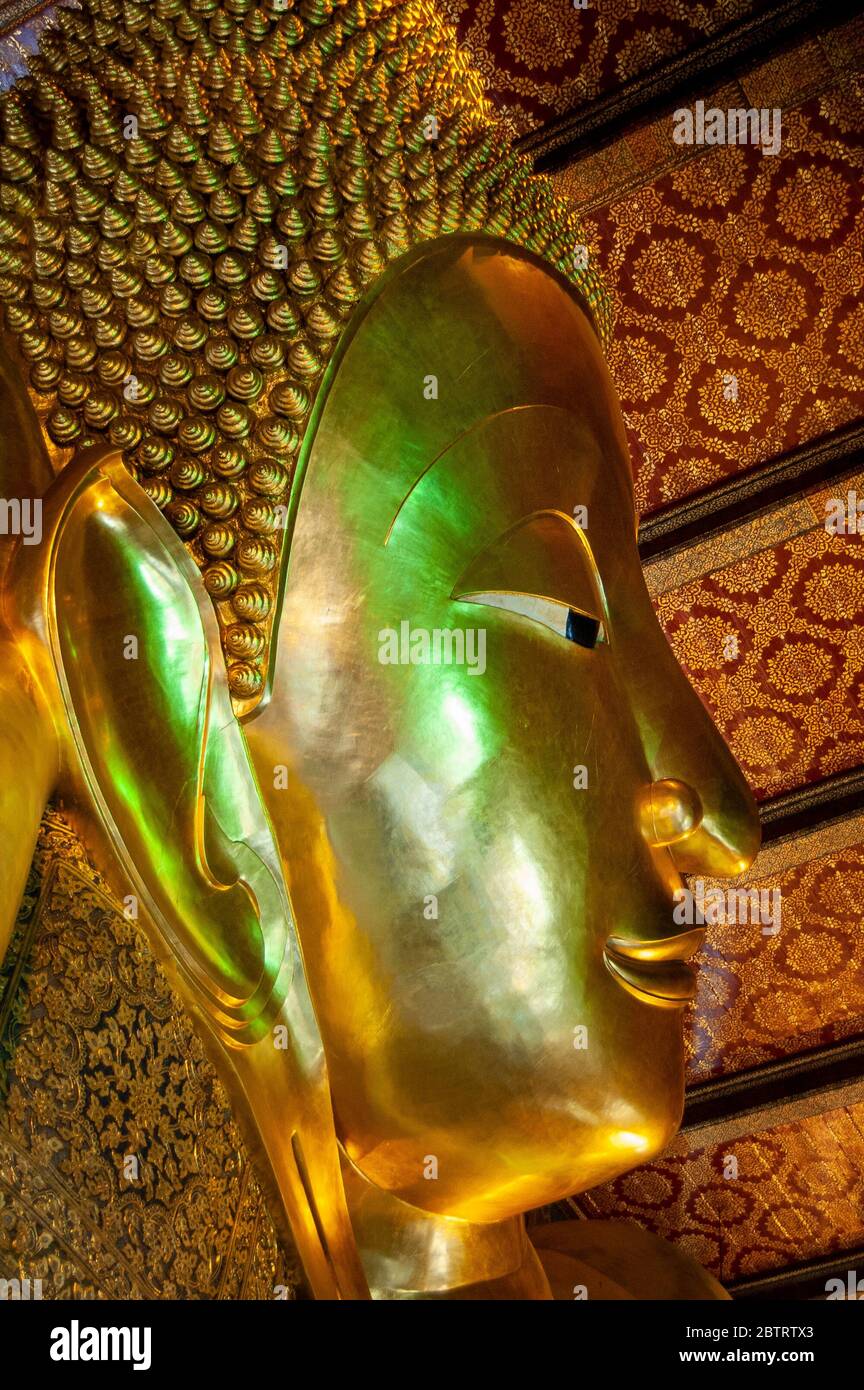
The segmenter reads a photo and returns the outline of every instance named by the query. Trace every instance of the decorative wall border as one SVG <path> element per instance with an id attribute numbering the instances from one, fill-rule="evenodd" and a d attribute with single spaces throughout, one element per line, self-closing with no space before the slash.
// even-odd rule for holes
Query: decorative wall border
<path id="1" fill-rule="evenodd" d="M 818 438 L 745 472 L 734 476 L 650 514 L 640 524 L 638 536 L 639 551 L 643 562 L 670 555 L 697 544 L 768 511 L 789 498 L 836 480 L 860 467 L 864 453 L 864 420 Z"/>
<path id="2" fill-rule="evenodd" d="M 688 1148 L 699 1148 L 730 1142 L 737 1138 L 775 1128 L 827 1110 L 864 1101 L 864 1035 L 852 1039 L 692 1085 L 687 1090 L 680 1134 L 688 1140 Z"/>
<path id="3" fill-rule="evenodd" d="M 823 30 L 850 18 L 863 7 L 858 0 L 782 0 L 748 19 L 739 22 L 621 86 L 617 90 L 541 126 L 518 140 L 518 149 L 533 157 L 536 171 L 553 172 L 615 141 L 628 131 L 711 90 L 764 59 L 768 52 L 773 56 L 816 30 Z"/>
<path id="4" fill-rule="evenodd" d="M 786 791 L 761 803 L 760 812 L 763 845 L 776 841 L 796 838 L 804 832 L 855 816 L 864 809 L 864 767 L 859 766 Z"/>
<path id="5" fill-rule="evenodd" d="M 864 1271 L 864 1247 L 786 1267 L 758 1276 L 728 1284 L 727 1290 L 735 1300 L 761 1299 L 804 1300 L 825 1297 L 827 1279 L 838 1278 L 845 1282 L 849 1271 Z"/>

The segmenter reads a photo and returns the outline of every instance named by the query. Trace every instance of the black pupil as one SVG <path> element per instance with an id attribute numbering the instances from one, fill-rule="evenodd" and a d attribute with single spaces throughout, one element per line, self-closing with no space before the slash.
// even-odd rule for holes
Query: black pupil
<path id="1" fill-rule="evenodd" d="M 566 628 L 566 636 L 568 640 L 588 648 L 592 648 L 596 645 L 600 627 L 599 621 L 576 611 L 571 608 L 568 612 Z"/>

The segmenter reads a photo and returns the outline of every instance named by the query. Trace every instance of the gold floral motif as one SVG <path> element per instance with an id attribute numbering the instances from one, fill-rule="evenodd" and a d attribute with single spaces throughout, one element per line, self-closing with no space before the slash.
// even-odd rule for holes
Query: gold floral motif
<path id="1" fill-rule="evenodd" d="M 829 168 L 805 167 L 794 172 L 781 188 L 778 197 L 778 220 L 786 233 L 800 242 L 811 243 L 814 238 L 829 239 L 838 231 L 849 209 L 853 195 L 852 182 L 840 171 Z"/>
<path id="2" fill-rule="evenodd" d="M 864 939 L 859 928 L 860 891 L 864 891 L 864 846 L 854 845 L 794 864 L 781 873 L 759 872 L 746 875 L 746 889 L 780 894 L 781 928 L 776 934 L 764 934 L 761 922 L 753 920 L 709 924 L 699 959 L 699 986 L 688 1032 L 688 1075 L 691 1082 L 757 1065 L 784 1054 L 802 1052 L 838 1037 L 838 1029 L 860 1032 L 864 1026 Z"/>
<path id="3" fill-rule="evenodd" d="M 807 300 L 805 288 L 785 270 L 756 272 L 751 281 L 739 291 L 735 307 L 735 318 L 738 325 L 746 332 L 759 337 L 783 340 L 802 323 L 807 313 Z"/>
<path id="4" fill-rule="evenodd" d="M 864 1103 L 844 1107 L 754 1135 L 691 1151 L 686 1134 L 679 1136 L 663 1159 L 570 1201 L 583 1215 L 596 1218 L 633 1221 L 680 1246 L 725 1283 L 860 1246 L 864 1237 L 864 1218 L 860 1198 L 860 1176 L 864 1163 Z M 730 1157 L 737 1162 L 735 1182 L 726 1178 Z"/>
<path id="5" fill-rule="evenodd" d="M 710 373 L 698 390 L 698 400 L 702 419 L 719 431 L 732 431 L 736 433 L 753 430 L 766 415 L 768 407 L 768 388 L 764 381 L 746 367 L 737 366 L 735 372 L 718 370 Z"/>
<path id="6" fill-rule="evenodd" d="M 864 537 L 856 533 L 832 535 L 825 530 L 824 498 L 819 500 L 824 523 L 720 569 L 665 592 L 656 599 L 658 615 L 679 660 L 716 720 L 758 795 L 766 796 L 864 762 L 864 626 Z M 831 490 L 842 499 L 854 479 Z"/>
<path id="7" fill-rule="evenodd" d="M 79 840 L 56 810 L 45 815 L 16 930 L 0 979 L 0 1277 L 41 1278 L 44 1298 L 270 1298 L 293 1295 L 300 1282 L 296 1261 L 278 1241 L 221 1088 L 187 1019 L 135 924 L 117 908 L 88 862 Z"/>
<path id="8" fill-rule="evenodd" d="M 753 11 L 753 0 L 704 0 L 696 6 L 685 0 L 604 0 L 578 9 L 568 0 L 441 0 L 438 8 L 457 28 L 458 35 L 500 107 L 520 131 L 527 131 L 602 94 Z"/>
<path id="9" fill-rule="evenodd" d="M 570 189 L 576 205 L 593 209 L 586 215 L 586 241 L 597 255 L 615 305 L 616 343 L 610 363 L 620 393 L 635 465 L 637 505 L 644 514 L 858 419 L 864 402 L 864 213 L 854 190 L 860 185 L 860 150 L 843 104 L 847 93 L 860 104 L 860 80 L 853 71 L 839 76 L 827 66 L 832 85 L 795 108 L 783 104 L 783 144 L 776 157 L 741 146 L 698 147 L 686 155 L 686 162 L 669 168 L 669 160 L 685 158 L 656 127 L 659 152 L 642 174 L 642 185 L 613 197 L 616 179 L 639 183 L 630 136 L 555 177 L 561 192 Z M 744 93 L 715 93 L 710 102 L 719 106 L 749 104 Z M 781 68 L 795 76 L 796 53 L 784 56 Z M 671 364 L 671 375 L 657 376 L 658 356 Z"/>
<path id="10" fill-rule="evenodd" d="M 503 15 L 503 27 L 507 56 L 520 64 L 542 73 L 549 69 L 557 69 L 573 60 L 580 45 L 580 14 L 572 8 L 566 10 L 558 0 L 511 0 Z"/>

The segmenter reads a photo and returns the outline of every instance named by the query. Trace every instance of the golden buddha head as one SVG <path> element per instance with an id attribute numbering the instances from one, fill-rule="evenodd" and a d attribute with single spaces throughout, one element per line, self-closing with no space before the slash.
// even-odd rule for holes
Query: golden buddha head
<path id="1" fill-rule="evenodd" d="M 436 242 L 394 268 L 349 329 L 319 406 L 302 476 L 297 477 L 269 703 L 247 724 L 247 737 L 290 876 L 304 958 L 327 1054 L 338 1129 L 351 1159 L 371 1181 L 424 1208 L 482 1221 L 504 1217 L 600 1182 L 662 1151 L 678 1124 L 683 1097 L 682 1006 L 693 994 L 692 954 L 704 933 L 673 925 L 673 894 L 683 870 L 735 875 L 751 860 L 758 834 L 751 797 L 729 753 L 677 666 L 650 606 L 637 555 L 630 471 L 619 408 L 590 316 L 563 280 L 534 257 L 489 238 L 457 237 Z"/>
<path id="2" fill-rule="evenodd" d="M 488 129 L 488 110 L 431 5 L 304 0 L 295 8 L 158 0 L 151 10 L 97 0 L 62 17 L 63 39 L 46 38 L 32 74 L 5 99 L 1 289 L 60 470 L 45 496 L 45 547 L 16 556 L 12 626 L 60 739 L 64 781 L 116 855 L 191 1006 L 213 1036 L 238 1105 L 250 1107 L 305 1258 L 329 1222 L 315 1174 L 338 1190 L 327 1143 L 374 1187 L 421 1211 L 491 1223 L 601 1182 L 658 1154 L 677 1128 L 683 1100 L 683 1007 L 694 991 L 689 959 L 703 934 L 674 925 L 673 896 L 686 872 L 732 876 L 752 860 L 759 826 L 743 777 L 667 647 L 642 581 L 624 426 L 603 355 L 610 313 L 571 216 Z M 273 1054 L 272 1030 L 291 1034 L 291 1063 Z"/>

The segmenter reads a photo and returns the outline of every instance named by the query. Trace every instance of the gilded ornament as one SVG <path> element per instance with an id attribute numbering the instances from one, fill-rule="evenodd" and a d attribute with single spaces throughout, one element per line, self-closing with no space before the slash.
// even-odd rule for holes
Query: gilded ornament
<path id="1" fill-rule="evenodd" d="M 261 656 L 265 643 L 265 637 L 261 629 L 249 622 L 242 622 L 229 625 L 225 632 L 225 645 L 229 656 L 253 662 Z"/>
<path id="2" fill-rule="evenodd" d="M 164 511 L 172 501 L 174 495 L 171 486 L 165 479 L 151 477 L 143 479 L 142 484 L 143 489 L 155 504 Z"/>
<path id="3" fill-rule="evenodd" d="M 222 434 L 231 440 L 246 438 L 252 430 L 255 417 L 245 405 L 236 401 L 226 401 L 219 409 L 217 415 L 217 425 Z"/>
<path id="4" fill-rule="evenodd" d="M 188 385 L 187 396 L 190 406 L 196 411 L 209 411 L 217 409 L 225 399 L 226 387 L 219 376 L 212 374 L 195 376 Z"/>
<path id="5" fill-rule="evenodd" d="M 247 584 L 237 588 L 232 597 L 232 607 L 237 616 L 249 622 L 260 622 L 268 616 L 271 610 L 271 601 L 268 589 L 262 584 Z"/>
<path id="6" fill-rule="evenodd" d="M 260 337 L 249 345 L 249 356 L 252 362 L 263 371 L 269 370 L 274 371 L 283 364 L 285 356 L 285 347 L 281 338 L 271 332 Z"/>
<path id="7" fill-rule="evenodd" d="M 225 561 L 217 561 L 216 563 L 207 565 L 203 572 L 203 581 L 208 592 L 215 600 L 220 601 L 229 598 L 240 582 L 237 570 L 229 563 Z"/>
<path id="8" fill-rule="evenodd" d="M 208 453 L 215 441 L 217 436 L 216 426 L 209 418 L 199 415 L 179 419 L 181 413 L 180 407 L 176 407 L 178 415 L 179 426 L 177 432 L 179 446 L 197 455 Z"/>
<path id="9" fill-rule="evenodd" d="M 219 523 L 215 523 L 207 526 L 201 534 L 201 545 L 206 554 L 214 558 L 223 558 L 234 550 L 236 537 L 235 532 L 228 526 Z"/>
<path id="10" fill-rule="evenodd" d="M 253 699 L 260 694 L 263 684 L 263 680 L 259 666 L 248 661 L 239 661 L 228 667 L 228 675 L 229 687 L 232 693 L 236 698 L 244 701 Z"/>
<path id="11" fill-rule="evenodd" d="M 159 433 L 170 435 L 177 431 L 183 417 L 182 405 L 175 400 L 167 397 L 161 396 L 149 403 L 148 418 L 151 427 Z M 142 401 L 140 386 L 136 381 L 134 396 L 136 403 Z"/>
<path id="12" fill-rule="evenodd" d="M 262 498 L 255 498 L 245 502 L 242 507 L 241 518 L 244 527 L 252 533 L 264 535 L 270 535 L 276 530 L 279 523 L 279 517 L 275 507 L 272 503 Z"/>
<path id="13" fill-rule="evenodd" d="M 188 497 L 172 502 L 165 511 L 180 536 L 187 540 L 196 533 L 200 524 L 200 514 L 197 506 Z"/>
<path id="14" fill-rule="evenodd" d="M 96 318 L 92 325 L 93 338 L 97 348 L 111 350 L 121 347 L 127 336 L 127 325 L 119 315 L 114 313 L 109 313 Z"/>
<path id="15" fill-rule="evenodd" d="M 220 520 L 228 519 L 236 510 L 238 505 L 238 496 L 236 490 L 226 482 L 219 481 L 210 483 L 203 487 L 199 494 L 201 509 L 210 517 Z"/>
<path id="16" fill-rule="evenodd" d="M 225 478 L 237 478 L 246 470 L 248 463 L 247 455 L 239 445 L 223 440 L 214 450 L 211 461 L 214 472 L 219 476 Z"/>
<path id="17" fill-rule="evenodd" d="M 153 474 L 161 472 L 170 466 L 175 456 L 175 446 L 169 441 L 159 436 L 151 435 L 142 439 L 135 455 L 135 462 L 147 473 Z"/>
<path id="18" fill-rule="evenodd" d="M 228 371 L 237 362 L 239 355 L 239 348 L 232 338 L 225 334 L 216 334 L 208 338 L 205 348 L 205 357 L 209 366 L 218 371 Z"/>
<path id="19" fill-rule="evenodd" d="M 251 364 L 244 366 L 234 366 L 228 373 L 226 380 L 227 391 L 234 399 L 246 403 L 251 403 L 258 399 L 264 387 L 264 377 L 261 371 Z"/>
<path id="20" fill-rule="evenodd" d="M 269 574 L 276 562 L 277 557 L 275 548 L 271 543 L 258 536 L 250 536 L 241 540 L 236 548 L 236 560 L 240 569 L 254 575 L 260 575 Z"/>

